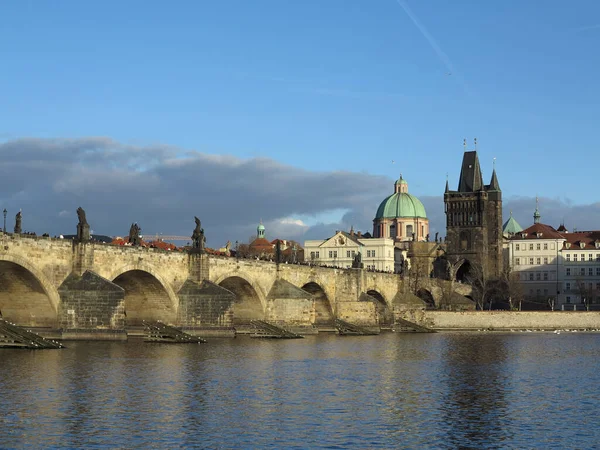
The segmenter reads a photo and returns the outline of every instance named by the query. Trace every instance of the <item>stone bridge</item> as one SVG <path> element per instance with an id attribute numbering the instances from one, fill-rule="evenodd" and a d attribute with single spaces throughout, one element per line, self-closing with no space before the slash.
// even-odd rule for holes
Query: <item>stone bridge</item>
<path id="1" fill-rule="evenodd" d="M 157 249 L 72 241 L 60 239 L 2 234 L 0 238 L 0 314 L 6 319 L 23 326 L 52 328 L 80 334 L 93 331 L 120 331 L 142 325 L 142 320 L 158 320 L 205 334 L 226 334 L 227 330 L 242 329 L 253 319 L 264 319 L 292 327 L 318 329 L 331 328 L 336 317 L 366 326 L 391 327 L 394 322 L 394 310 L 439 306 L 449 288 L 455 291 L 457 287 L 438 280 L 425 280 L 420 286 L 419 295 L 424 301 L 407 292 L 408 288 L 402 277 L 393 274 L 369 272 L 361 269 L 340 269 L 213 256 L 207 254 L 165 251 Z M 457 286 L 463 295 L 467 295 L 466 286 Z"/>

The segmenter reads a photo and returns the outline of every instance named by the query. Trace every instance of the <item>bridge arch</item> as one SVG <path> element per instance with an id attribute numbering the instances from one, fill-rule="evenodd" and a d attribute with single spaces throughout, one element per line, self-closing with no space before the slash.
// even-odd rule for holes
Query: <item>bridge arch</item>
<path id="1" fill-rule="evenodd" d="M 376 300 L 375 305 L 379 324 L 383 327 L 391 327 L 393 324 L 393 312 L 383 294 L 381 294 L 378 290 L 374 289 L 368 289 L 366 293 L 372 297 Z"/>
<path id="2" fill-rule="evenodd" d="M 327 294 L 321 285 L 314 281 L 310 281 L 302 286 L 302 289 L 312 294 L 315 304 L 315 320 L 314 325 L 321 328 L 333 327 L 335 318 L 332 304 Z"/>
<path id="3" fill-rule="evenodd" d="M 4 318 L 19 325 L 28 326 L 50 326 L 55 327 L 57 323 L 57 314 L 60 302 L 60 297 L 56 288 L 45 275 L 26 259 L 15 255 L 1 254 L 0 259 L 0 312 Z"/>
<path id="4" fill-rule="evenodd" d="M 143 320 L 160 320 L 167 323 L 175 323 L 179 302 L 177 296 L 167 281 L 151 266 L 147 264 L 129 264 L 113 271 L 108 278 L 109 280 L 125 289 L 125 295 L 124 300 L 127 325 L 141 325 Z"/>
<path id="5" fill-rule="evenodd" d="M 468 277 L 471 269 L 471 262 L 467 259 L 461 259 L 456 262 L 453 266 L 452 270 L 454 275 L 454 281 L 459 281 L 463 283 L 468 281 Z"/>
<path id="6" fill-rule="evenodd" d="M 418 297 L 425 302 L 426 306 L 430 309 L 434 309 L 436 305 L 435 299 L 433 293 L 429 290 L 425 288 L 421 288 L 417 290 L 416 295 Z"/>
<path id="7" fill-rule="evenodd" d="M 232 306 L 233 316 L 233 325 L 239 327 L 248 326 L 251 320 L 263 320 L 265 316 L 265 307 L 266 297 L 258 285 L 249 277 L 245 274 L 237 273 L 223 275 L 217 279 L 216 284 L 234 293 L 236 297 Z"/>

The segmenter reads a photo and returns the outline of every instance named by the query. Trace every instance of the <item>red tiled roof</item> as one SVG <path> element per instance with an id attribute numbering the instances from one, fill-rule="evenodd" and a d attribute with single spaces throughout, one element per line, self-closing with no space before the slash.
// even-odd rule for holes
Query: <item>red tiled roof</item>
<path id="1" fill-rule="evenodd" d="M 564 245 L 564 249 L 567 243 L 571 244 L 570 250 L 585 249 L 587 250 L 596 248 L 595 241 L 600 241 L 600 231 L 585 231 L 581 232 L 567 233 L 562 236 L 567 239 Z M 581 247 L 581 243 L 585 244 Z"/>
<path id="2" fill-rule="evenodd" d="M 520 232 L 517 233 L 510 239 L 515 240 L 538 239 L 559 239 L 566 237 L 560 233 L 552 227 L 548 225 L 538 223 L 534 224 Z M 538 238 L 538 233 L 541 233 L 540 237 Z M 526 234 L 525 238 L 522 236 Z"/>
<path id="3" fill-rule="evenodd" d="M 259 249 L 263 251 L 273 251 L 273 246 L 267 239 L 263 238 L 256 238 L 253 242 L 249 244 L 249 247 L 254 250 Z"/>

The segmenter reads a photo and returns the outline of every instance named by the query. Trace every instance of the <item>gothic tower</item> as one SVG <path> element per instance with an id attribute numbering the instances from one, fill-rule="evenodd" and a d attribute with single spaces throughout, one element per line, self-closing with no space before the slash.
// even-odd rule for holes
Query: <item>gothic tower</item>
<path id="1" fill-rule="evenodd" d="M 447 182 L 444 196 L 445 210 L 447 218 L 447 254 L 450 261 L 455 263 L 463 259 L 470 263 L 463 266 L 465 270 L 474 264 L 480 267 L 486 277 L 498 277 L 502 270 L 502 196 L 494 166 L 491 180 L 489 185 L 484 185 L 480 165 L 476 151 L 465 151 L 457 191 L 450 191 Z"/>

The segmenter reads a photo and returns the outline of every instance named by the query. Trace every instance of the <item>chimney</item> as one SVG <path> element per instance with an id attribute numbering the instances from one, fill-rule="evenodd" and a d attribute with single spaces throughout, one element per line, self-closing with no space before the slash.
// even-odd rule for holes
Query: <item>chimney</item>
<path id="1" fill-rule="evenodd" d="M 358 238 L 361 238 L 362 233 L 359 231 L 357 233 Z"/>

